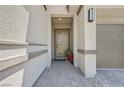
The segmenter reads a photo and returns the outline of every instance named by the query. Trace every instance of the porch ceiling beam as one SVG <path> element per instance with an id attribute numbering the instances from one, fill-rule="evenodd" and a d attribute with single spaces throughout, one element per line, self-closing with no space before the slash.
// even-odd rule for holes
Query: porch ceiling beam
<path id="1" fill-rule="evenodd" d="M 67 12 L 71 11 L 70 10 L 69 7 L 71 6 L 67 5 L 66 6 Z"/>
<path id="2" fill-rule="evenodd" d="M 45 10 L 46 12 L 47 10 L 47 9 L 46 5 L 43 5 L 43 6 Z"/>
<path id="3" fill-rule="evenodd" d="M 80 5 L 78 8 L 77 13 L 78 16 L 80 12 L 83 6 L 84 5 Z"/>

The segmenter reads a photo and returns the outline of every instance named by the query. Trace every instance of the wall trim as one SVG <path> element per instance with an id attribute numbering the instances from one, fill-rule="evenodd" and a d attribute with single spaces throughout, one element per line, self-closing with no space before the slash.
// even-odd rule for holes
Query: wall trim
<path id="1" fill-rule="evenodd" d="M 6 41 L 0 41 L 0 45 L 4 45 L 15 46 L 27 46 L 28 44 L 29 43 L 23 42 L 18 42 Z"/>
<path id="2" fill-rule="evenodd" d="M 96 50 L 88 50 L 78 49 L 77 51 L 82 54 L 96 54 Z"/>
<path id="3" fill-rule="evenodd" d="M 124 70 L 124 68 L 97 68 L 97 70 Z"/>
<path id="4" fill-rule="evenodd" d="M 29 43 L 29 46 L 49 46 L 47 44 L 43 44 L 35 43 Z"/>
<path id="5" fill-rule="evenodd" d="M 17 56 L 7 59 L 1 60 L 0 63 L 0 71 L 4 70 L 11 67 L 24 62 L 27 60 L 28 60 L 28 54 L 23 55 Z"/>
<path id="6" fill-rule="evenodd" d="M 27 54 L 19 56 L 13 57 L 8 59 L 2 60 L 0 62 L 0 71 L 2 71 L 17 65 L 23 63 L 32 59 L 39 56 L 44 54 L 48 52 L 48 50 L 46 49 L 41 51 L 35 52 L 34 52 Z M 3 65 L 4 62 L 4 67 Z M 15 62 L 15 63 L 14 64 L 14 62 Z"/>
<path id="7" fill-rule="evenodd" d="M 97 18 L 96 20 L 96 24 L 124 24 L 124 19 L 122 18 Z"/>
<path id="8" fill-rule="evenodd" d="M 0 47 L 1 45 L 0 50 L 14 49 L 23 48 L 25 48 L 29 46 L 49 46 L 47 44 L 43 44 L 33 43 L 29 43 L 29 44 L 25 42 L 24 43 L 22 42 L 18 42 L 4 41 L 0 41 Z"/>
<path id="9" fill-rule="evenodd" d="M 6 41 L 0 41 L 0 45 L 4 45 L 5 47 L 5 45 L 12 46 L 49 46 L 46 44 L 33 43 L 22 42 L 18 42 Z"/>
<path id="10" fill-rule="evenodd" d="M 44 50 L 35 52 L 29 53 L 28 58 L 28 60 L 32 59 L 41 55 L 48 53 L 48 49 L 46 49 Z"/>

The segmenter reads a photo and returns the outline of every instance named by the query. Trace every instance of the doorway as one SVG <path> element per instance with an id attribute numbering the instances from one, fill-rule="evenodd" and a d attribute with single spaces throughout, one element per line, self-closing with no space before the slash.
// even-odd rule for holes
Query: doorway
<path id="1" fill-rule="evenodd" d="M 54 54 L 55 52 L 54 56 L 55 54 L 55 59 L 65 59 L 64 51 L 65 53 L 65 51 L 70 49 L 70 43 L 69 45 L 70 41 L 69 36 L 70 36 L 69 29 L 55 29 L 55 37 L 54 41 L 56 42 L 54 42 L 55 46 L 54 44 L 55 48 Z"/>
<path id="2" fill-rule="evenodd" d="M 56 61 L 62 61 L 66 59 L 65 55 L 65 51 L 68 50 L 73 50 L 73 18 L 71 17 L 52 17 L 52 59 Z"/>

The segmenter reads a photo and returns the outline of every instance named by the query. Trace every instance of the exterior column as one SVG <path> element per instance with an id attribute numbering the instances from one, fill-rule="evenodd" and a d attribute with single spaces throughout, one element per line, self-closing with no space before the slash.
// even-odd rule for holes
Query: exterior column
<path id="1" fill-rule="evenodd" d="M 51 17 L 48 13 L 48 59 L 47 68 L 50 68 L 52 59 L 51 48 L 51 37 L 52 39 L 51 35 L 52 31 L 51 30 Z"/>
<path id="2" fill-rule="evenodd" d="M 78 39 L 77 41 L 78 37 L 78 32 L 77 28 L 78 30 L 77 25 L 77 16 L 75 14 L 73 21 L 73 40 L 74 44 L 73 42 L 73 47 L 74 51 L 73 49 L 74 57 L 74 65 L 77 69 L 78 65 L 78 55 L 77 51 L 78 47 Z"/>
<path id="3" fill-rule="evenodd" d="M 83 9 L 84 13 L 84 50 L 85 60 L 84 58 L 85 62 L 85 76 L 89 78 L 90 77 L 94 77 L 96 74 L 96 13 L 95 16 L 95 20 L 92 22 L 88 22 L 88 11 L 90 8 L 94 8 L 96 12 L 96 9 L 92 6 L 85 6 L 83 7 L 84 11 Z"/>

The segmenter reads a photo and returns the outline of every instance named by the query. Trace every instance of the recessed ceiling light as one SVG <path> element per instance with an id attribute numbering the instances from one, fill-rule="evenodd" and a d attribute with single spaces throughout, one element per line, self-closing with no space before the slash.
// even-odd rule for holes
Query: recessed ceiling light
<path id="1" fill-rule="evenodd" d="M 59 21 L 63 20 L 61 19 L 63 18 L 59 18 Z"/>

